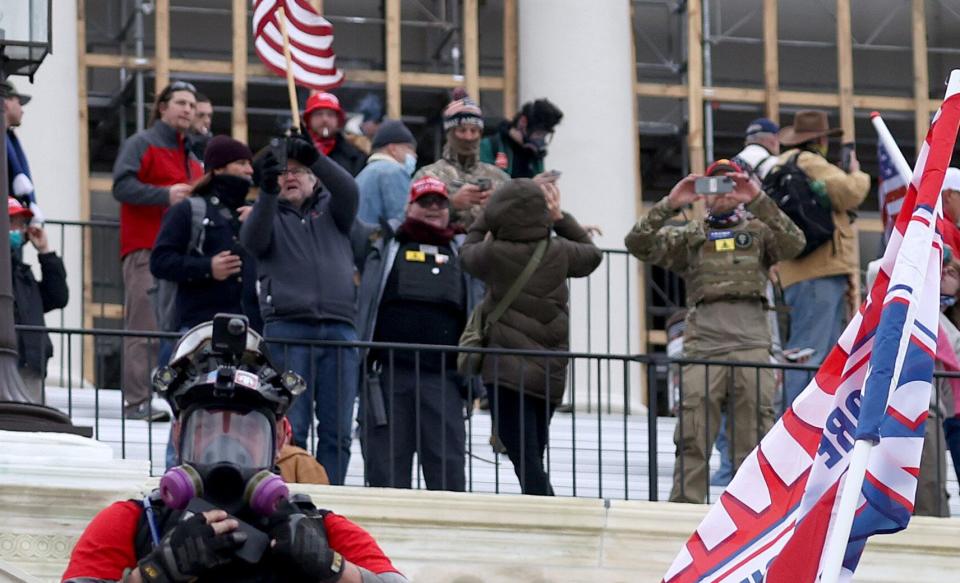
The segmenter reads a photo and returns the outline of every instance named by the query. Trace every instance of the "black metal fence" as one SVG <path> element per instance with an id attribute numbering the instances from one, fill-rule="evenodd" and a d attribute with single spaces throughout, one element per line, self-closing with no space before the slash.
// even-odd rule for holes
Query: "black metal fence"
<path id="1" fill-rule="evenodd" d="M 629 354 L 637 350 L 635 315 L 643 308 L 655 316 L 673 311 L 678 301 L 676 282 L 664 284 L 648 277 L 638 284 L 639 265 L 624 249 L 604 249 L 602 264 L 591 276 L 570 281 L 571 348 L 585 352 L 618 353 Z M 79 266 L 79 289 L 71 289 L 71 307 L 78 315 L 76 320 L 66 317 L 66 309 L 47 315 L 47 325 L 62 327 L 78 324 L 84 328 L 103 329 L 122 329 L 124 295 L 119 237 L 119 221 L 85 221 L 47 220 L 46 226 L 52 249 L 64 256 L 69 276 L 75 281 L 72 271 Z M 84 376 L 102 386 L 119 386 L 121 342 L 117 336 L 96 337 L 93 354 L 81 364 Z M 647 303 L 657 308 L 634 305 L 633 300 L 638 285 L 647 285 Z M 579 388 L 588 395 L 580 398 L 592 403 L 597 386 L 592 376 Z"/>
<path id="2" fill-rule="evenodd" d="M 324 454 L 324 428 L 311 421 L 305 432 L 305 447 L 334 467 L 342 464 L 345 484 L 464 490 L 472 492 L 544 493 L 544 478 L 555 495 L 654 500 L 696 496 L 709 503 L 723 488 L 709 485 L 722 459 L 710 446 L 719 430 L 705 400 L 701 408 L 683 406 L 690 394 L 723 391 L 728 397 L 726 432 L 731 446 L 725 455 L 737 460 L 749 453 L 738 446 L 749 442 L 749 450 L 762 436 L 764 407 L 783 398 L 781 375 L 786 368 L 813 374 L 815 367 L 764 362 L 736 362 L 701 359 L 677 359 L 648 355 L 480 349 L 488 363 L 484 383 L 462 383 L 453 375 L 456 347 L 358 342 L 270 340 L 271 355 L 276 360 L 291 361 L 291 350 L 304 351 L 312 370 L 298 370 L 315 385 L 323 357 L 333 363 L 325 380 L 335 379 L 331 403 L 347 404 L 347 424 L 334 430 L 334 455 Z M 152 344 L 176 339 L 176 335 L 102 330 L 52 328 L 47 331 L 65 347 L 63 376 L 47 380 L 46 402 L 65 411 L 78 424 L 93 426 L 95 437 L 112 445 L 119 456 L 150 460 L 154 475 L 164 472 L 169 423 L 125 420 L 120 391 L 82 383 L 71 364 L 90 338 L 117 340 L 127 336 L 147 337 Z M 674 435 L 692 430 L 705 455 L 700 470 L 683 466 L 690 458 L 675 456 Z M 556 400 L 517 398 L 521 394 L 541 395 L 548 382 L 571 396 L 569 411 L 556 411 Z M 665 410 L 660 405 L 658 383 L 672 372 L 675 378 L 668 391 L 677 396 Z M 955 493 L 955 476 L 948 464 L 936 464 L 936 477 Z M 644 390 L 648 405 L 645 414 L 630 414 L 631 399 Z M 734 407 L 736 391 L 754 395 L 754 408 Z M 938 458 L 944 458 L 943 427 L 933 423 Z M 713 369 L 744 385 L 736 389 L 733 380 L 707 386 Z M 588 377 L 595 387 L 586 403 L 577 389 Z M 485 393 L 497 415 L 478 407 Z M 42 328 L 19 327 L 20 332 L 41 332 Z M 362 374 L 346 368 L 359 361 Z M 938 391 L 932 408 L 943 408 Z M 674 488 L 675 475 L 687 477 Z M 503 452 L 493 435 L 511 451 Z M 352 374 L 358 384 L 347 387 Z M 336 482 L 337 470 L 327 469 Z M 938 380 L 957 375 L 937 374 Z"/>

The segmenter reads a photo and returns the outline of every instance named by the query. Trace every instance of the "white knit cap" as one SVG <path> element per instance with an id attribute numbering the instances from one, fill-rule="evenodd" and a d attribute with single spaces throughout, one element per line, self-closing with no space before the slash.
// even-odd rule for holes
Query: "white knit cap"
<path id="1" fill-rule="evenodd" d="M 950 167 L 946 170 L 943 182 L 941 192 L 945 190 L 951 190 L 960 192 L 960 169 L 954 167 Z"/>

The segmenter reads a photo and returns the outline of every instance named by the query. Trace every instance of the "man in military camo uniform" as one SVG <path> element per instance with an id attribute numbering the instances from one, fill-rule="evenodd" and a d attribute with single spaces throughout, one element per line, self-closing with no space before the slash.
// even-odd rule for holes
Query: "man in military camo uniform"
<path id="1" fill-rule="evenodd" d="M 682 179 L 625 237 L 626 248 L 637 258 L 672 270 L 685 278 L 688 310 L 684 340 L 685 357 L 744 362 L 770 362 L 771 335 L 766 316 L 765 286 L 770 265 L 797 255 L 805 245 L 805 235 L 737 165 L 727 160 L 718 160 L 707 169 L 707 176 L 727 175 L 734 181 L 734 191 L 722 195 L 702 196 L 695 193 L 695 174 Z M 776 382 L 773 370 L 742 367 L 687 365 L 683 367 L 680 414 L 674 438 L 677 448 L 671 502 L 703 503 L 708 490 L 708 460 L 720 425 L 721 409 L 727 408 L 734 472 L 776 420 L 773 405 Z M 675 226 L 665 224 L 683 208 L 703 197 L 708 217 Z"/>
<path id="2" fill-rule="evenodd" d="M 446 142 L 441 159 L 420 169 L 414 176 L 414 181 L 424 176 L 432 176 L 444 182 L 450 195 L 451 211 L 451 225 L 465 228 L 469 226 L 495 190 L 511 178 L 497 166 L 479 161 L 479 151 L 484 125 L 481 108 L 469 97 L 461 97 L 448 104 L 443 113 L 443 123 L 446 134 Z"/>

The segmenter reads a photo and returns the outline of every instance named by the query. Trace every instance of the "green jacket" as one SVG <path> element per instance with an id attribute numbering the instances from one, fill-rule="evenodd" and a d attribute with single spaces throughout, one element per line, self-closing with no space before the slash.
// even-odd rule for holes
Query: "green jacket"
<path id="1" fill-rule="evenodd" d="M 498 130 L 498 132 L 483 139 L 480 145 L 480 161 L 487 163 L 492 164 L 503 170 L 512 177 L 514 176 L 514 142 L 507 142 L 503 130 Z M 544 172 L 544 158 L 541 157 L 533 161 L 532 168 L 534 175 Z"/>

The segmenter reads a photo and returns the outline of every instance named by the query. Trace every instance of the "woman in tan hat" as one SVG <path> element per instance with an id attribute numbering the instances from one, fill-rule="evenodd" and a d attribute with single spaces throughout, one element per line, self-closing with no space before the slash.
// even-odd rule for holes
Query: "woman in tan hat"
<path id="1" fill-rule="evenodd" d="M 811 348 L 815 351 L 808 364 L 819 364 L 837 341 L 847 321 L 847 296 L 855 289 L 853 283 L 859 272 L 858 257 L 858 241 L 851 214 L 864 200 L 870 188 L 870 177 L 861 170 L 855 154 L 851 153 L 850 170 L 846 171 L 826 160 L 829 138 L 843 134 L 841 128 L 830 128 L 826 111 L 802 110 L 796 113 L 793 125 L 781 129 L 779 136 L 781 144 L 788 149 L 779 156 L 778 165 L 784 165 L 793 157 L 809 179 L 814 190 L 824 193 L 831 206 L 834 230 L 832 238 L 803 256 L 779 264 L 779 277 L 790 312 L 790 328 L 785 350 Z M 787 402 L 788 406 L 807 385 L 810 376 L 803 372 L 788 372 L 785 379 Z"/>

